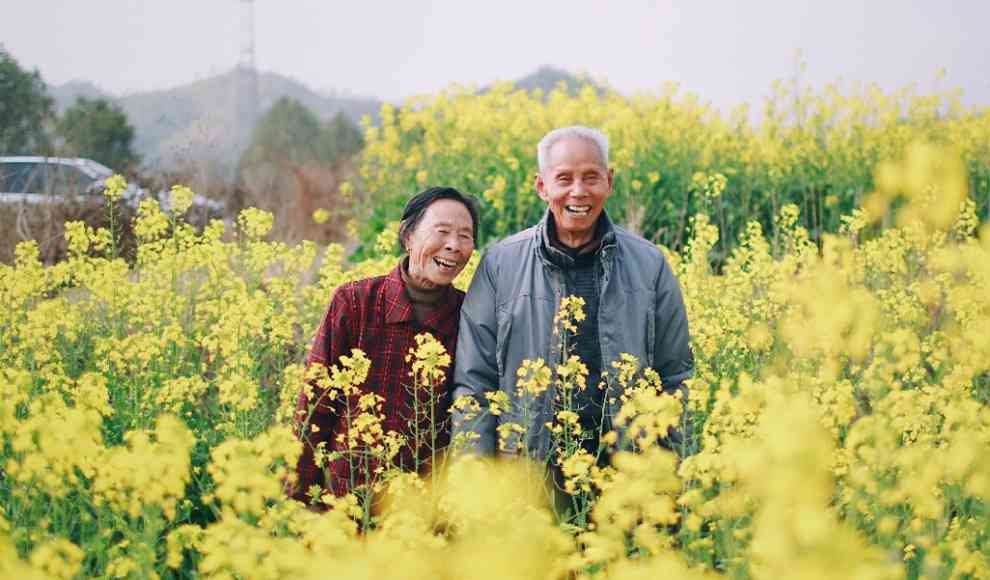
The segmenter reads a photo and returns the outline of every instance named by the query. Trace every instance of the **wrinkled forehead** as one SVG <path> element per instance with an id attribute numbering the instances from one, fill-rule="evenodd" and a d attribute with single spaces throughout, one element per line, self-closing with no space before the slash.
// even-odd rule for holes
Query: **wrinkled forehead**
<path id="1" fill-rule="evenodd" d="M 420 225 L 430 226 L 439 225 L 447 225 L 457 227 L 466 227 L 473 230 L 473 221 L 469 210 L 462 202 L 452 199 L 442 198 L 434 201 L 427 206 L 420 221 Z"/>
<path id="2" fill-rule="evenodd" d="M 545 170 L 549 171 L 559 166 L 580 166 L 595 165 L 602 169 L 607 171 L 607 163 L 596 142 L 592 139 L 576 135 L 568 135 L 552 143 L 547 150 L 547 166 Z"/>

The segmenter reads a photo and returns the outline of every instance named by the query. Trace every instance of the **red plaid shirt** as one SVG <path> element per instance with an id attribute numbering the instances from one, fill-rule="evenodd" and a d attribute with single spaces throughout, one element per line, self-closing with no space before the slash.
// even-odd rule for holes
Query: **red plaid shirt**
<path id="1" fill-rule="evenodd" d="M 329 367 L 339 364 L 339 356 L 349 356 L 353 348 L 361 349 L 371 361 L 368 377 L 361 388 L 364 393 L 372 392 L 384 397 L 382 429 L 410 435 L 410 419 L 414 416 L 413 395 L 408 386 L 412 384 L 410 363 L 404 359 L 416 344 L 414 336 L 427 331 L 439 339 L 452 358 L 455 349 L 459 315 L 464 293 L 452 287 L 428 318 L 421 323 L 415 318 L 413 306 L 405 289 L 400 264 L 387 275 L 369 278 L 345 284 L 337 289 L 317 332 L 307 359 L 307 367 L 317 363 Z M 314 451 L 319 442 L 326 442 L 326 453 L 337 449 L 337 436 L 347 432 L 348 426 L 341 418 L 342 401 L 319 400 L 308 423 L 318 426 L 316 433 L 305 422 L 311 402 L 302 391 L 297 404 L 297 431 L 304 443 L 304 449 L 297 466 L 297 481 L 290 491 L 291 497 L 307 503 L 307 489 L 316 484 L 338 495 L 346 494 L 351 488 L 350 464 L 346 458 L 331 461 L 326 467 L 327 475 L 314 461 Z M 433 393 L 422 393 L 421 401 L 432 399 L 434 417 L 442 424 L 437 442 L 438 447 L 446 446 L 449 441 L 448 407 L 453 363 L 447 370 L 447 380 Z M 411 440 L 397 458 L 404 469 L 412 469 L 415 451 L 422 464 L 430 458 L 431 448 L 414 449 Z M 313 395 L 318 401 L 322 391 L 314 385 Z M 363 483 L 360 478 L 353 483 Z"/>

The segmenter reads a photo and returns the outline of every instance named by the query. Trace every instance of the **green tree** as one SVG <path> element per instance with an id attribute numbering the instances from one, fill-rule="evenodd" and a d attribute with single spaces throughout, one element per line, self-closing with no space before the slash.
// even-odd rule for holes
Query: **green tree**
<path id="1" fill-rule="evenodd" d="M 353 156 L 363 148 L 364 144 L 362 132 L 343 112 L 338 112 L 324 127 L 321 136 L 321 153 L 330 161 L 335 161 Z"/>
<path id="2" fill-rule="evenodd" d="M 264 163 L 272 163 L 283 166 L 293 166 L 321 159 L 321 124 L 319 118 L 309 109 L 299 102 L 288 97 L 281 97 L 258 122 L 252 131 L 250 143 L 241 160 L 242 167 Z"/>
<path id="3" fill-rule="evenodd" d="M 89 158 L 104 164 L 118 171 L 126 171 L 139 164 L 139 156 L 133 149 L 134 129 L 130 124 L 126 115 L 118 106 L 103 98 L 91 99 L 80 97 L 64 114 L 58 121 L 56 126 L 58 134 L 65 139 L 65 151 L 71 155 Z"/>
<path id="4" fill-rule="evenodd" d="M 297 166 L 310 162 L 330 164 L 353 155 L 363 147 L 363 139 L 360 131 L 343 113 L 338 113 L 327 123 L 322 123 L 315 113 L 299 102 L 288 97 L 281 97 L 259 121 L 252 132 L 250 143 L 241 160 L 241 166 L 245 167 L 262 163 L 273 163 L 284 167 Z"/>
<path id="5" fill-rule="evenodd" d="M 362 135 L 356 126 L 343 115 L 338 114 L 328 122 L 322 122 L 316 114 L 298 101 L 284 96 L 276 102 L 254 127 L 249 144 L 239 162 L 239 186 L 227 205 L 236 211 L 242 207 L 253 206 L 275 212 L 276 218 L 273 230 L 283 236 L 313 239 L 339 239 L 343 234 L 342 225 L 350 215 L 351 200 L 343 196 L 339 188 L 342 181 L 353 179 L 354 167 L 348 160 L 363 147 Z M 323 226 L 313 221 L 313 212 L 317 209 L 334 208 L 336 218 L 331 225 Z"/>
<path id="6" fill-rule="evenodd" d="M 0 45 L 0 154 L 46 154 L 50 152 L 49 123 L 54 118 L 53 100 L 47 93 L 46 86 L 37 69 L 29 72 L 20 67 L 15 58 Z"/>

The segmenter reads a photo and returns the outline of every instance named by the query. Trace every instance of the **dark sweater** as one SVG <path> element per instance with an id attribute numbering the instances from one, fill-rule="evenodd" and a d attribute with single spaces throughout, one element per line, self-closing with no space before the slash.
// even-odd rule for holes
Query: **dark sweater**
<path id="1" fill-rule="evenodd" d="M 607 425 L 602 429 L 604 390 L 601 384 L 602 364 L 598 317 L 601 273 L 600 256 L 601 239 L 603 234 L 600 221 L 592 241 L 577 248 L 566 247 L 558 240 L 554 223 L 548 230 L 550 242 L 558 252 L 546 252 L 563 271 L 566 287 L 566 294 L 581 297 L 585 301 L 584 309 L 585 319 L 577 324 L 577 335 L 568 337 L 571 354 L 577 354 L 588 369 L 587 386 L 583 391 L 576 392 L 573 401 L 574 410 L 579 414 L 582 429 L 593 438 L 588 443 L 588 450 L 593 453 L 597 449 L 598 429 L 607 430 Z"/>

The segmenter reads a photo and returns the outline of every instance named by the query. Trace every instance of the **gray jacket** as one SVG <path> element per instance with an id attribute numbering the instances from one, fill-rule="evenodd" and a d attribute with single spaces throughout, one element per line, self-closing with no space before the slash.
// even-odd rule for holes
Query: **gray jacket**
<path id="1" fill-rule="evenodd" d="M 544 460 L 550 449 L 550 435 L 544 424 L 551 420 L 552 388 L 537 399 L 516 391 L 517 371 L 524 360 L 542 358 L 550 367 L 560 363 L 559 342 L 553 335 L 553 320 L 566 288 L 562 270 L 547 257 L 547 215 L 541 222 L 490 247 L 484 252 L 462 306 L 455 360 L 453 401 L 466 396 L 474 397 L 482 410 L 471 419 L 455 411 L 453 437 L 469 431 L 477 434 L 470 446 L 484 454 L 494 454 L 498 446 L 497 425 L 508 421 L 527 428 L 525 440 L 509 439 L 508 453 L 518 453 L 524 443 L 530 455 Z M 682 381 L 692 376 L 694 365 L 690 347 L 686 313 L 680 286 L 666 259 L 655 245 L 613 224 L 603 212 L 607 227 L 599 254 L 601 262 L 599 329 L 603 372 L 624 352 L 638 357 L 641 367 L 651 367 L 660 374 L 666 391 L 681 387 Z M 496 417 L 488 413 L 486 391 L 503 390 L 510 400 L 511 410 Z M 619 411 L 618 398 L 610 391 L 606 405 L 610 419 Z M 523 421 L 523 408 L 530 421 Z"/>

